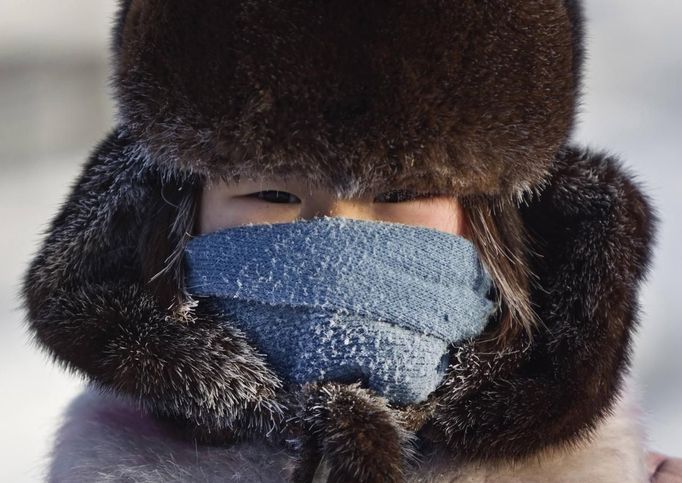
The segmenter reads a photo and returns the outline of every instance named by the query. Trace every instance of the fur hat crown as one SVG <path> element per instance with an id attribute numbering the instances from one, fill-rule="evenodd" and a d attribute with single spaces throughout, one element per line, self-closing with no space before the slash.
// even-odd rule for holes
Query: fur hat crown
<path id="1" fill-rule="evenodd" d="M 446 194 L 519 196 L 542 185 L 553 159 L 570 134 L 576 112 L 582 57 L 581 10 L 576 0 L 504 0 L 490 3 L 477 0 L 263 0 L 243 1 L 193 0 L 123 0 L 114 39 L 116 88 L 121 122 L 146 150 L 149 160 L 165 169 L 233 179 L 277 175 L 297 175 L 348 195 L 398 184 L 407 188 Z"/>

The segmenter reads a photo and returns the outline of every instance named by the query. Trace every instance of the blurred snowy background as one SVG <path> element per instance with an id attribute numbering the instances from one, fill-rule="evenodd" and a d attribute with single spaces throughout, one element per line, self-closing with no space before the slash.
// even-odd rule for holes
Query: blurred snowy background
<path id="1" fill-rule="evenodd" d="M 113 13 L 114 0 L 1 0 L 0 9 L 0 217 L 3 235 L 0 239 L 0 407 L 0 454 L 2 458 L 0 482 L 40 481 L 47 450 L 61 411 L 80 386 L 80 381 L 52 366 L 44 355 L 29 344 L 17 298 L 19 279 L 40 237 L 93 146 L 104 136 L 114 120 L 107 84 L 109 28 Z M 682 143 L 682 0 L 586 0 L 588 19 L 588 61 L 581 121 L 575 139 L 592 147 L 605 148 L 623 158 L 636 173 L 654 199 L 663 217 L 654 269 L 642 294 L 643 310 L 633 370 L 640 385 L 650 431 L 650 447 L 682 457 L 682 298 L 680 294 L 682 222 L 682 165 L 679 161 Z"/>

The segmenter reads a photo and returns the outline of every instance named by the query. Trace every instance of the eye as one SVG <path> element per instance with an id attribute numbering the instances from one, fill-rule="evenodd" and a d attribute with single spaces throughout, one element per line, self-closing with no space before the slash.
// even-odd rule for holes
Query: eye
<path id="1" fill-rule="evenodd" d="M 300 203 L 301 200 L 293 194 L 287 192 L 274 190 L 267 190 L 265 191 L 261 191 L 247 195 L 245 196 L 255 198 L 271 203 Z"/>
<path id="2" fill-rule="evenodd" d="M 435 197 L 437 195 L 433 193 L 423 193 L 407 190 L 392 190 L 394 191 L 384 192 L 377 196 L 374 200 L 375 203 L 396 203 L 412 201 L 420 199 Z"/>

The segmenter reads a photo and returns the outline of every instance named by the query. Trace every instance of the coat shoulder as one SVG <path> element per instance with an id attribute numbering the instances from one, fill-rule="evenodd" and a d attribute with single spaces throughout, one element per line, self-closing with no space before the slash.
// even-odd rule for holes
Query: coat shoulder
<path id="1" fill-rule="evenodd" d="M 53 445 L 47 481 L 59 482 L 90 481 L 94 482 L 131 481 L 145 483 L 195 481 L 243 481 L 284 482 L 291 463 L 291 455 L 284 449 L 275 447 L 264 441 L 243 442 L 220 446 L 201 445 L 181 438 L 173 428 L 137 409 L 134 403 L 92 390 L 87 390 L 74 399 L 67 409 Z"/>
<path id="2" fill-rule="evenodd" d="M 445 456 L 435 452 L 422 463 L 419 475 L 409 480 L 413 483 L 424 482 L 511 483 L 539 483 L 543 482 L 572 483 L 592 482 L 609 483 L 640 483 L 649 481 L 646 458 L 646 439 L 637 389 L 629 380 L 609 415 L 602 419 L 590 434 L 579 442 L 549 448 L 532 456 L 513 462 L 502 461 L 496 464 L 463 463 L 455 460 L 446 460 Z"/>

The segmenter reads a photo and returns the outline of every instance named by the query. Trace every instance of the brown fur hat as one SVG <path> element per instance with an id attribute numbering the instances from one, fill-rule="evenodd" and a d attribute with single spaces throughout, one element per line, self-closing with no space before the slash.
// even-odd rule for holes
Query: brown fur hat
<path id="1" fill-rule="evenodd" d="M 543 185 L 553 158 L 570 133 L 576 109 L 582 56 L 579 8 L 574 0 L 504 0 L 486 3 L 479 0 L 374 0 L 348 1 L 290 0 L 225 1 L 209 0 L 126 0 L 122 4 L 114 41 L 116 68 L 114 79 L 122 122 L 143 145 L 150 160 L 167 168 L 226 178 L 305 174 L 307 180 L 348 195 L 398 183 L 413 189 L 459 195 L 480 194 L 518 195 Z"/>

